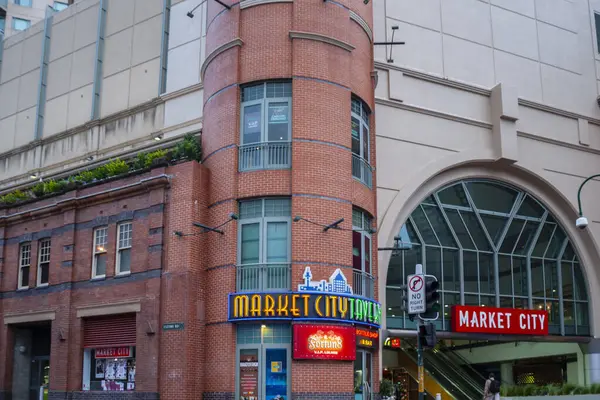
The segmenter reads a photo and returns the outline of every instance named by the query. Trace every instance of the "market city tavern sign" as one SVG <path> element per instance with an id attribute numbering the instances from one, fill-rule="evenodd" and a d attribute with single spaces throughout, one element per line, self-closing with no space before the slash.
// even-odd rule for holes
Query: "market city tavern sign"
<path id="1" fill-rule="evenodd" d="M 534 310 L 486 307 L 470 306 L 453 306 L 452 311 L 452 328 L 453 332 L 475 333 L 498 334 L 529 335 L 548 335 L 549 321 L 547 310 Z"/>
<path id="2" fill-rule="evenodd" d="M 343 273 L 338 269 L 333 273 L 328 281 L 313 282 L 310 267 L 306 267 L 304 274 L 304 283 L 298 286 L 298 291 L 293 292 L 271 293 L 245 292 L 229 294 L 228 309 L 228 321 L 235 322 L 253 320 L 286 320 L 309 321 L 332 321 L 361 324 L 379 328 L 381 323 L 381 305 L 374 300 L 354 295 Z"/>

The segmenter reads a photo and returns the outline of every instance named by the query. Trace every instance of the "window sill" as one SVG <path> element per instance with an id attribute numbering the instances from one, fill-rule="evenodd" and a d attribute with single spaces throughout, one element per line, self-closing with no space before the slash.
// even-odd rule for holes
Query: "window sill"
<path id="1" fill-rule="evenodd" d="M 17 287 L 17 292 L 24 292 L 29 290 L 31 288 L 27 287 L 19 287 L 18 289 Z"/>
<path id="2" fill-rule="evenodd" d="M 91 278 L 90 281 L 101 281 L 106 279 L 106 276 L 104 275 L 100 276 L 96 276 Z"/>
<path id="3" fill-rule="evenodd" d="M 115 276 L 115 279 L 128 277 L 129 276 L 131 275 L 131 272 L 125 272 L 121 273 L 117 273 Z"/>
<path id="4" fill-rule="evenodd" d="M 45 289 L 49 287 L 49 283 L 44 283 L 46 284 L 40 284 L 36 286 L 36 289 Z"/>

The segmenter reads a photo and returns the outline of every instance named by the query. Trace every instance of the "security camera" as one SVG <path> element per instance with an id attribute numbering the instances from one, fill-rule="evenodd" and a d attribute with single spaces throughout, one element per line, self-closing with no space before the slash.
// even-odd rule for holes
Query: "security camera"
<path id="1" fill-rule="evenodd" d="M 588 226 L 588 222 L 587 218 L 583 217 L 579 217 L 576 221 L 576 227 L 583 230 L 584 229 Z"/>

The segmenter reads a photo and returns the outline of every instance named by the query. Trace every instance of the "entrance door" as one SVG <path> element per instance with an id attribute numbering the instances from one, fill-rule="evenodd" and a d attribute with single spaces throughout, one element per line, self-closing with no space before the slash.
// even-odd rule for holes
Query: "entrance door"
<path id="1" fill-rule="evenodd" d="M 48 357 L 33 357 L 30 373 L 30 396 L 29 400 L 46 400 L 47 396 L 49 379 L 50 363 Z"/>
<path id="2" fill-rule="evenodd" d="M 291 400 L 290 385 L 291 345 L 274 345 L 250 346 L 238 346 L 238 371 L 237 384 L 238 398 L 244 400 Z"/>
<path id="3" fill-rule="evenodd" d="M 355 400 L 372 400 L 372 355 L 370 352 L 358 350 L 356 353 L 356 357 L 354 367 L 354 384 Z"/>

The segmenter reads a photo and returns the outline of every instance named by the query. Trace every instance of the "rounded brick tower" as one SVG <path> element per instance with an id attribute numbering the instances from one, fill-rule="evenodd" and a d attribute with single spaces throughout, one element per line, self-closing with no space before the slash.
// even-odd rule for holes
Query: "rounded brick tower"
<path id="1" fill-rule="evenodd" d="M 295 292 L 306 281 L 305 270 L 309 266 L 313 282 L 327 281 L 339 268 L 355 295 L 377 301 L 376 224 L 374 99 L 372 21 L 372 3 L 361 0 L 243 0 L 227 9 L 215 1 L 208 1 L 206 60 L 202 69 L 204 87 L 203 162 L 210 172 L 208 224 L 214 226 L 228 219 L 229 212 L 240 218 L 228 226 L 223 235 L 210 235 L 206 243 L 206 296 L 205 309 L 206 337 L 219 341 L 221 348 L 217 351 L 209 338 L 204 351 L 205 366 L 204 387 L 205 399 L 234 399 L 252 391 L 253 370 L 249 366 L 258 362 L 257 387 L 259 399 L 272 399 L 269 387 L 283 383 L 269 380 L 269 373 L 287 375 L 287 393 L 279 393 L 285 399 L 354 399 L 355 390 L 377 393 L 379 377 L 379 346 L 369 350 L 357 349 L 355 360 L 296 360 L 292 356 L 294 320 L 261 321 L 258 315 L 240 323 L 228 323 L 229 293 L 268 293 Z M 281 363 L 271 348 L 287 344 L 286 360 Z M 329 320 L 321 323 L 358 328 L 355 324 Z M 323 228 L 338 221 L 330 230 Z"/>

